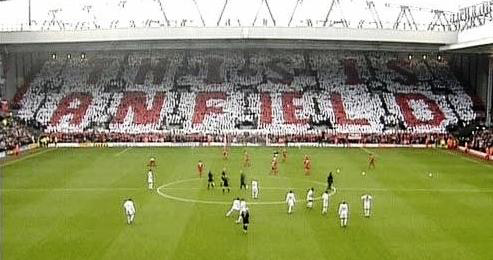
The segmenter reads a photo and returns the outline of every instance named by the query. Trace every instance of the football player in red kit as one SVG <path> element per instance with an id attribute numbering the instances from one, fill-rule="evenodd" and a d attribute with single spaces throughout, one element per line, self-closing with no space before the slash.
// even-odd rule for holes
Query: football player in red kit
<path id="1" fill-rule="evenodd" d="M 228 151 L 226 145 L 223 149 L 223 159 L 226 160 L 228 159 Z"/>
<path id="2" fill-rule="evenodd" d="M 155 167 L 157 166 L 156 161 L 157 160 L 153 157 L 151 157 L 148 164 L 149 167 Z"/>
<path id="3" fill-rule="evenodd" d="M 371 153 L 369 154 L 368 163 L 368 169 L 372 169 L 373 168 L 374 170 L 375 166 L 375 156 Z"/>
<path id="4" fill-rule="evenodd" d="M 15 156 L 19 156 L 20 154 L 20 147 L 18 143 L 16 143 L 14 152 L 15 154 Z"/>
<path id="5" fill-rule="evenodd" d="M 197 170 L 200 178 L 201 177 L 202 177 L 203 172 L 204 168 L 204 165 L 202 161 L 200 159 L 197 165 Z"/>
<path id="6" fill-rule="evenodd" d="M 251 165 L 250 156 L 246 150 L 244 153 L 244 167 L 250 167 Z"/>
<path id="7" fill-rule="evenodd" d="M 274 175 L 278 175 L 278 163 L 277 156 L 274 156 L 272 160 L 271 167 L 271 174 Z"/>
<path id="8" fill-rule="evenodd" d="M 283 148 L 282 153 L 282 160 L 284 163 L 287 159 L 287 149 L 285 148 Z"/>
<path id="9" fill-rule="evenodd" d="M 311 173 L 311 161 L 309 157 L 307 156 L 309 155 L 305 155 L 304 160 L 304 169 L 305 175 L 310 175 Z"/>

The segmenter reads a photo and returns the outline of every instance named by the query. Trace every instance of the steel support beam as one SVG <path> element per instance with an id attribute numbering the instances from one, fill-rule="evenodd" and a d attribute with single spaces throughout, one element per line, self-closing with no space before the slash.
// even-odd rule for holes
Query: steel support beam
<path id="1" fill-rule="evenodd" d="M 258 14 L 259 14 L 262 7 L 264 3 L 265 3 L 269 13 L 271 19 L 275 27 L 276 25 L 276 21 L 272 13 L 269 5 L 268 0 L 262 0 L 256 14 L 252 23 L 252 26 L 255 26 L 255 24 L 258 18 Z"/>
<path id="2" fill-rule="evenodd" d="M 329 21 L 330 16 L 334 10 L 334 7 L 338 6 L 337 7 L 341 13 L 341 20 L 337 21 L 339 23 L 343 25 L 343 27 L 347 28 L 348 27 L 348 23 L 342 11 L 340 4 L 340 0 L 332 0 L 331 4 L 325 18 L 323 25 L 325 27 Z M 331 26 L 336 23 L 335 22 L 334 20 L 334 23 L 329 23 L 330 27 Z"/>

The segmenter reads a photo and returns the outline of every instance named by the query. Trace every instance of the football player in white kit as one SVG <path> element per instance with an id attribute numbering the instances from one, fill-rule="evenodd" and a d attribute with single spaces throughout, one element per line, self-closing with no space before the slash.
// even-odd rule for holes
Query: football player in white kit
<path id="1" fill-rule="evenodd" d="M 287 193 L 286 198 L 286 202 L 288 206 L 288 214 L 291 214 L 293 209 L 295 205 L 296 200 L 294 192 L 291 190 Z"/>
<path id="2" fill-rule="evenodd" d="M 372 200 L 372 196 L 368 194 L 364 194 L 361 198 L 363 202 L 363 206 L 364 214 L 365 217 L 370 217 L 371 209 Z"/>
<path id="3" fill-rule="evenodd" d="M 314 188 L 310 188 L 307 193 L 306 198 L 307 204 L 307 208 L 311 209 L 313 208 L 314 196 Z"/>
<path id="4" fill-rule="evenodd" d="M 258 199 L 259 188 L 258 181 L 256 180 L 252 180 L 251 186 L 252 194 L 252 198 L 254 199 Z"/>
<path id="5" fill-rule="evenodd" d="M 338 213 L 340 218 L 341 223 L 341 227 L 346 227 L 347 225 L 347 221 L 349 212 L 349 208 L 348 204 L 344 201 L 343 200 L 339 207 Z"/>
<path id="6" fill-rule="evenodd" d="M 240 209 L 240 200 L 241 199 L 238 198 L 234 199 L 231 209 L 226 213 L 226 215 L 227 217 L 231 215 L 234 211 L 238 211 L 239 213 Z"/>
<path id="7" fill-rule="evenodd" d="M 126 199 L 124 202 L 123 207 L 127 218 L 127 222 L 128 224 L 132 224 L 134 221 L 136 211 L 135 206 L 135 205 L 132 199 Z"/>
<path id="8" fill-rule="evenodd" d="M 154 179 L 154 175 L 151 169 L 150 168 L 147 174 L 148 189 L 151 190 L 153 190 Z"/>
<path id="9" fill-rule="evenodd" d="M 240 206 L 239 215 L 237 220 L 236 223 L 240 223 L 242 220 L 242 216 L 243 212 L 247 210 L 247 205 L 245 199 L 242 198 L 240 201 Z"/>
<path id="10" fill-rule="evenodd" d="M 323 194 L 322 197 L 322 203 L 323 205 L 322 210 L 322 214 L 326 214 L 328 213 L 329 201 L 329 193 L 327 189 Z"/>

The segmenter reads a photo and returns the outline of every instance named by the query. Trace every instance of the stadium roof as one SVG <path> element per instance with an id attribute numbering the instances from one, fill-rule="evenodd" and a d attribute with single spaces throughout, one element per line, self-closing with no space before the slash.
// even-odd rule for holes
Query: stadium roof
<path id="1" fill-rule="evenodd" d="M 393 25 L 401 10 L 400 5 L 412 7 L 414 17 L 419 25 L 427 26 L 433 10 L 441 10 L 449 12 L 457 12 L 459 7 L 481 2 L 477 0 L 371 0 L 258 0 L 70 0 L 8 0 L 0 3 L 0 26 L 12 26 L 29 23 L 29 8 L 31 12 L 31 21 L 40 26 L 47 23 L 58 21 L 65 23 L 90 22 L 96 21 L 104 27 L 118 20 L 121 26 L 128 25 L 130 21 L 134 21 L 137 25 L 152 21 L 165 22 L 165 20 L 178 23 L 184 19 L 188 21 L 188 25 L 201 26 L 212 26 L 223 25 L 228 22 L 242 26 L 251 26 L 256 23 L 260 24 L 266 21 L 269 25 L 284 26 L 296 26 L 308 19 L 312 20 L 315 26 L 325 19 L 331 7 L 330 20 L 336 22 L 343 18 L 354 26 L 364 20 L 368 22 L 372 21 L 372 7 L 368 3 L 374 3 L 374 9 L 384 24 Z"/>
<path id="2" fill-rule="evenodd" d="M 99 48 L 109 42 L 111 48 L 117 45 L 130 48 L 146 41 L 153 41 L 155 46 L 174 46 L 182 44 L 188 46 L 191 40 L 213 43 L 219 41 L 240 42 L 247 39 L 256 41 L 255 45 L 260 42 L 275 42 L 274 47 L 280 46 L 276 40 L 297 40 L 297 47 L 332 48 L 390 50 L 404 50 L 461 51 L 481 53 L 493 53 L 492 22 L 493 0 L 484 1 L 472 0 L 400 0 L 396 1 L 386 0 L 101 0 L 8 0 L 0 2 L 0 44 L 59 44 L 98 43 Z M 474 8 L 458 9 L 475 4 Z M 13 33 L 2 33 L 1 31 L 16 31 Z"/>

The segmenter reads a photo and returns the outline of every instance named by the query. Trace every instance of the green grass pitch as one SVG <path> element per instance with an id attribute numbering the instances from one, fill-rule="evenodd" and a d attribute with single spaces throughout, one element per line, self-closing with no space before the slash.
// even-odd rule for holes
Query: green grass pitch
<path id="1" fill-rule="evenodd" d="M 493 259 L 493 165 L 443 150 L 398 149 L 360 149 L 290 148 L 287 163 L 280 163 L 280 177 L 269 176 L 271 158 L 274 148 L 248 148 L 253 166 L 245 169 L 249 181 L 254 177 L 260 179 L 260 202 L 282 202 L 286 192 L 291 188 L 295 191 L 298 202 L 293 215 L 288 215 L 285 204 L 264 205 L 250 204 L 251 223 L 248 235 L 243 233 L 240 225 L 234 223 L 236 217 L 224 217 L 233 198 L 237 196 L 246 198 L 251 204 L 250 191 L 239 191 L 239 173 L 243 166 L 243 148 L 232 148 L 229 160 L 222 160 L 221 148 L 99 148 L 63 149 L 59 148 L 41 152 L 30 157 L 4 163 L 1 169 L 2 178 L 1 193 L 1 259 Z M 306 188 L 314 187 L 318 197 L 325 187 L 327 172 L 339 168 L 341 172 L 335 175 L 336 193 L 332 196 L 328 215 L 321 216 L 321 202 L 317 201 L 313 210 L 305 209 Z M 196 167 L 198 160 L 203 160 L 207 170 L 212 169 L 218 184 L 220 170 L 225 167 L 230 174 L 232 193 L 223 195 L 218 186 L 209 192 L 206 188 L 206 178 L 197 179 Z M 179 198 L 184 201 L 176 201 L 147 190 L 146 183 L 147 162 L 152 155 L 157 159 L 156 186 L 169 185 L 159 190 L 164 194 Z M 133 197 L 137 207 L 136 223 L 127 226 L 122 207 L 123 199 Z M 338 202 L 347 200 L 351 209 L 348 229 L 341 228 L 336 214 Z M 370 192 L 374 198 L 372 217 L 367 219 L 362 216 L 361 194 Z M 304 176 L 302 163 L 304 153 L 312 157 L 312 176 Z M 374 170 L 367 170 L 368 150 L 376 155 L 378 167 Z M 209 202 L 214 204 L 193 203 L 197 200 Z"/>

